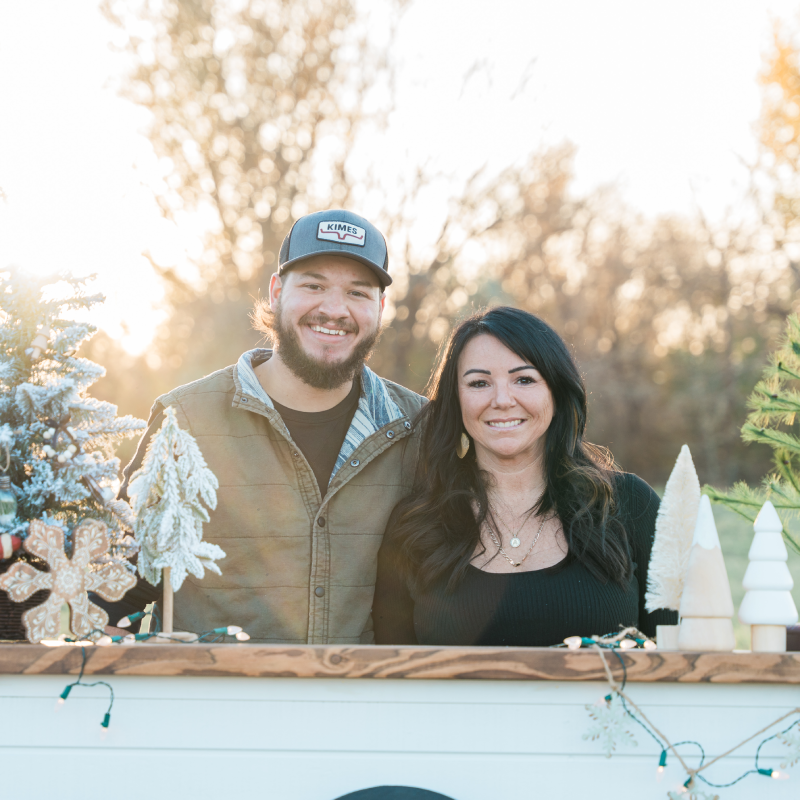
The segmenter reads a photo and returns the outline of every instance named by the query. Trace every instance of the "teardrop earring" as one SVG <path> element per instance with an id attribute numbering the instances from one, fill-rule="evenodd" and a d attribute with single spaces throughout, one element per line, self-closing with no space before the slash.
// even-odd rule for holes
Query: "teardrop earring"
<path id="1" fill-rule="evenodd" d="M 470 445 L 470 441 L 466 433 L 462 432 L 459 444 L 456 449 L 457 455 L 459 459 L 463 459 L 466 455 L 469 450 Z"/>

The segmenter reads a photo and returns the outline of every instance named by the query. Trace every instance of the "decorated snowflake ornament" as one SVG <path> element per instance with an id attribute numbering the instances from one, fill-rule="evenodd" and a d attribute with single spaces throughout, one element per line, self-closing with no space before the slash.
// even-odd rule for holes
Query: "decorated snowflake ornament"
<path id="1" fill-rule="evenodd" d="M 40 520 L 33 520 L 23 546 L 28 552 L 43 559 L 49 567 L 50 572 L 43 572 L 26 563 L 17 562 L 0 579 L 0 585 L 14 602 L 22 602 L 41 589 L 51 590 L 48 598 L 41 604 L 25 612 L 22 617 L 28 640 L 35 643 L 47 638 L 53 638 L 59 635 L 61 609 L 64 602 L 70 606 L 70 629 L 75 636 L 86 636 L 97 630 L 102 630 L 108 623 L 108 613 L 89 600 L 87 592 L 91 591 L 108 601 L 119 601 L 136 583 L 136 577 L 118 562 L 104 564 L 98 569 L 89 569 L 90 564 L 109 552 L 109 536 L 105 524 L 95 520 L 84 520 L 73 531 L 73 557 L 68 559 L 64 549 L 64 530 L 59 526 L 46 524 Z"/>
<path id="2" fill-rule="evenodd" d="M 595 722 L 582 737 L 586 740 L 595 741 L 599 740 L 607 758 L 609 759 L 619 744 L 638 745 L 633 735 L 626 727 L 630 721 L 630 717 L 624 707 L 621 699 L 617 693 L 613 693 L 603 702 L 593 706 L 585 706 L 590 716 Z"/>
<path id="3" fill-rule="evenodd" d="M 785 757 L 785 761 L 780 764 L 782 768 L 792 767 L 800 761 L 800 728 L 795 727 L 792 730 L 783 732 L 776 737 L 777 741 L 789 748 L 789 753 Z"/>

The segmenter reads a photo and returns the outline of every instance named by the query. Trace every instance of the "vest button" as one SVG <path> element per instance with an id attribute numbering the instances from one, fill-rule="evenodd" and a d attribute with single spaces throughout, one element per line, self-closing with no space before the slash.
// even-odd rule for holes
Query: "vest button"
<path id="1" fill-rule="evenodd" d="M 391 431 L 387 431 L 386 436 L 391 439 L 392 438 L 395 436 L 394 432 L 390 430 Z"/>
<path id="2" fill-rule="evenodd" d="M 319 526 L 321 527 L 325 527 L 326 521 L 324 517 L 319 517 L 317 521 Z"/>
<path id="3" fill-rule="evenodd" d="M 407 422 L 404 422 L 404 427 L 408 430 L 410 430 L 412 426 L 410 422 L 409 421 L 405 421 Z"/>
<path id="4" fill-rule="evenodd" d="M 299 456 L 299 452 L 293 452 L 293 456 L 296 458 L 300 457 Z"/>
<path id="5" fill-rule="evenodd" d="M 357 459 L 353 459 L 350 463 L 351 466 L 354 467 L 358 467 L 360 463 L 361 462 Z"/>
<path id="6" fill-rule="evenodd" d="M 316 587 L 314 591 L 314 592 L 317 597 L 321 597 L 325 595 L 325 591 L 323 587 Z"/>

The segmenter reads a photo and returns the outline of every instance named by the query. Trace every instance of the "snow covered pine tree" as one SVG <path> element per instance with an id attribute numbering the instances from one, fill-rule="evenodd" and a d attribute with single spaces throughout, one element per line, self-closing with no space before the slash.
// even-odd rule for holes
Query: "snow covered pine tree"
<path id="1" fill-rule="evenodd" d="M 89 397 L 86 390 L 106 372 L 101 366 L 76 355 L 78 348 L 96 332 L 96 327 L 68 316 L 81 316 L 104 298 L 85 293 L 85 280 L 66 276 L 37 278 L 12 267 L 0 271 L 0 443 L 8 447 L 11 462 L 7 471 L 16 501 L 15 513 L 5 515 L 0 532 L 25 539 L 30 521 L 37 519 L 64 529 L 67 552 L 71 551 L 73 529 L 86 517 L 106 524 L 110 541 L 109 553 L 95 562 L 122 561 L 131 571 L 134 567 L 126 560 L 137 548 L 131 534 L 134 517 L 128 504 L 115 499 L 120 464 L 113 451 L 120 440 L 133 435 L 145 427 L 145 422 L 130 416 L 117 417 L 117 406 Z M 0 459 L 5 464 L 5 451 Z"/>
<path id="2" fill-rule="evenodd" d="M 215 560 L 226 557 L 220 546 L 202 541 L 202 523 L 210 520 L 201 500 L 212 510 L 216 507 L 217 479 L 208 467 L 193 437 L 179 427 L 174 408 L 166 407 L 162 427 L 149 443 L 142 466 L 131 478 L 128 489 L 136 515 L 135 532 L 140 548 L 138 566 L 140 574 L 153 585 L 158 585 L 164 569 L 164 604 L 162 625 L 164 632 L 172 633 L 172 592 L 178 591 L 189 573 L 202 580 L 205 568 L 221 575 Z"/>

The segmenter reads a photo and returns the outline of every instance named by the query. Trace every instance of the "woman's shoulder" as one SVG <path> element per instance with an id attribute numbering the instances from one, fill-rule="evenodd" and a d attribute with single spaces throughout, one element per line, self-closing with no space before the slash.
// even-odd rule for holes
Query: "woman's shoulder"
<path id="1" fill-rule="evenodd" d="M 646 516 L 654 515 L 657 511 L 660 504 L 660 498 L 650 485 L 640 477 L 632 473 L 619 472 L 614 475 L 615 488 L 618 502 L 622 516 L 634 521 Z"/>

